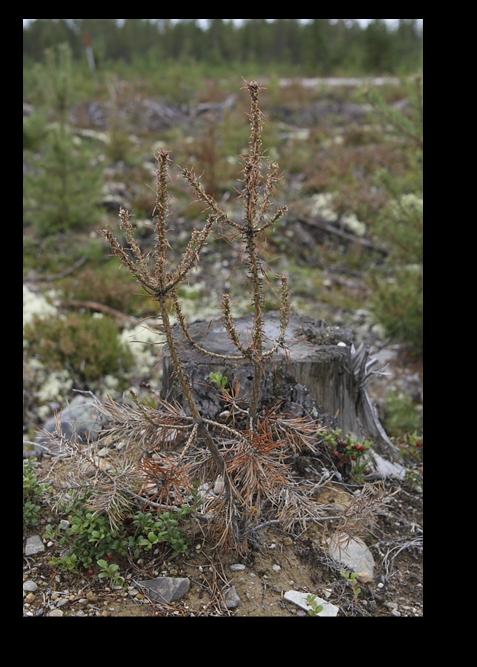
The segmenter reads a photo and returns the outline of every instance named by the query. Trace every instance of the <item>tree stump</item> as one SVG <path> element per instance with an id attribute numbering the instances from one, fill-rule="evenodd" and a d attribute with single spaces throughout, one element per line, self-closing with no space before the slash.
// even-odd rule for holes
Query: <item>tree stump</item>
<path id="1" fill-rule="evenodd" d="M 262 385 L 262 403 L 268 406 L 281 402 L 284 411 L 297 415 L 310 415 L 327 424 L 359 438 L 372 439 L 375 450 L 392 461 L 400 461 L 399 452 L 387 436 L 367 393 L 364 382 L 369 363 L 366 351 L 358 350 L 359 360 L 352 344 L 352 334 L 350 330 L 329 326 L 325 322 L 294 314 L 290 319 L 285 340 L 285 349 L 279 349 L 265 361 Z M 246 399 L 250 396 L 253 377 L 253 368 L 248 360 L 227 361 L 204 355 L 191 347 L 177 324 L 174 328 L 174 336 L 197 401 L 204 416 L 213 419 L 224 409 L 219 392 L 209 377 L 212 372 L 219 373 L 227 378 L 231 387 L 237 380 L 240 384 L 240 399 Z M 190 337 L 204 348 L 217 353 L 238 354 L 228 336 L 221 320 L 197 321 L 189 325 Z M 180 388 L 175 381 L 170 356 L 165 350 L 163 360 L 163 376 L 161 399 L 175 400 L 182 404 Z M 279 333 L 279 313 L 267 313 L 264 319 L 264 351 L 271 348 Z M 249 344 L 252 318 L 247 316 L 235 320 L 237 330 L 243 345 Z"/>

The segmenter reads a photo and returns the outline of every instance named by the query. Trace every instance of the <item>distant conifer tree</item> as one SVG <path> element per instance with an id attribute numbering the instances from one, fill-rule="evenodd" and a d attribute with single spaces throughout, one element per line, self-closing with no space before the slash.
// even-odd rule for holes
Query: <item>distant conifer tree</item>
<path id="1" fill-rule="evenodd" d="M 25 178 L 25 221 L 32 223 L 41 235 L 48 235 L 71 229 L 79 229 L 91 226 L 98 222 L 101 191 L 101 171 L 94 163 L 91 153 L 73 133 L 68 117 L 72 99 L 72 62 L 71 51 L 68 45 L 62 44 L 57 49 L 48 51 L 46 55 L 46 66 L 42 69 L 42 73 L 45 102 L 48 101 L 54 121 L 50 126 L 42 148 L 33 162 L 32 171 Z"/>

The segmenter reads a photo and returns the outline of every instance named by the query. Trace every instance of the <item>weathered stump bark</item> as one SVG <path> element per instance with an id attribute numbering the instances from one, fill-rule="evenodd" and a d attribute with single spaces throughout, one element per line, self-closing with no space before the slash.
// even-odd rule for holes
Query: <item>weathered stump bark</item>
<path id="1" fill-rule="evenodd" d="M 292 315 L 285 340 L 286 350 L 279 350 L 266 360 L 262 387 L 264 404 L 270 405 L 282 401 L 284 410 L 299 415 L 308 414 L 360 438 L 369 438 L 374 441 L 376 451 L 394 461 L 399 460 L 399 452 L 386 435 L 363 384 L 363 364 L 357 370 L 352 353 L 352 334 L 349 330 L 328 326 L 324 322 L 297 315 Z M 204 416 L 215 418 L 224 408 L 216 387 L 209 379 L 210 373 L 217 372 L 228 377 L 231 386 L 236 379 L 240 381 L 240 397 L 245 400 L 250 394 L 253 377 L 253 368 L 247 360 L 227 361 L 207 356 L 193 349 L 175 325 L 174 335 L 197 401 Z M 211 322 L 201 321 L 193 322 L 189 328 L 192 338 L 203 347 L 215 353 L 237 354 L 220 319 Z M 163 361 L 162 399 L 181 401 L 181 391 L 175 382 L 170 357 L 166 351 Z M 271 348 L 279 333 L 279 318 L 277 313 L 268 313 L 265 318 L 265 349 Z M 250 338 L 251 317 L 236 319 L 236 327 L 243 344 L 247 345 Z"/>

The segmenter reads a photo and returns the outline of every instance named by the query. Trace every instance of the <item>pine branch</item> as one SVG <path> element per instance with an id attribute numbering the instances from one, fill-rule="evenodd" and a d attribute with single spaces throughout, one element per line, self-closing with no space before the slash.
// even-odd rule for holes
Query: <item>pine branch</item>
<path id="1" fill-rule="evenodd" d="M 171 291 L 171 296 L 177 315 L 179 324 L 182 330 L 184 335 L 193 348 L 201 353 L 211 357 L 218 358 L 225 360 L 239 360 L 243 358 L 243 355 L 231 355 L 216 353 L 208 350 L 194 341 L 191 336 L 185 320 L 183 312 L 175 290 Z"/>

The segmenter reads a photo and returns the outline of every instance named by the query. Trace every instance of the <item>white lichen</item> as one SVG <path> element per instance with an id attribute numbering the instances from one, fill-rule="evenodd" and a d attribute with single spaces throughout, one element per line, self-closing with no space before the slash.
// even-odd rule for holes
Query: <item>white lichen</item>
<path id="1" fill-rule="evenodd" d="M 313 216 L 317 216 L 329 222 L 337 221 L 338 215 L 332 206 L 334 196 L 333 193 L 320 193 L 312 196 L 309 203 L 309 213 Z"/>
<path id="2" fill-rule="evenodd" d="M 340 218 L 338 213 L 333 206 L 335 195 L 334 193 L 321 193 L 311 196 L 308 206 L 308 211 L 311 216 L 316 216 L 330 223 L 335 223 L 339 222 L 346 230 L 358 236 L 364 236 L 366 232 L 366 225 L 358 219 L 356 215 L 352 212 L 347 213 Z"/>
<path id="3" fill-rule="evenodd" d="M 41 403 L 44 403 L 66 397 L 73 384 L 73 381 L 66 370 L 62 370 L 49 373 L 47 378 L 36 393 L 37 397 Z"/>
<path id="4" fill-rule="evenodd" d="M 343 216 L 340 221 L 346 229 L 357 236 L 361 237 L 365 235 L 366 231 L 366 226 L 363 222 L 359 221 L 357 217 L 354 213 L 350 213 Z"/>
<path id="5" fill-rule="evenodd" d="M 36 317 L 40 318 L 53 317 L 57 316 L 58 310 L 52 302 L 57 297 L 57 293 L 51 290 L 44 295 L 40 293 L 33 292 L 27 285 L 23 285 L 23 327 L 27 326 Z"/>
<path id="6" fill-rule="evenodd" d="M 164 343 L 164 336 L 158 332 L 153 330 L 145 324 L 140 324 L 132 328 L 124 329 L 120 335 L 120 340 L 129 347 L 134 359 L 134 367 L 133 371 L 134 375 L 144 376 L 148 376 L 152 368 L 158 361 L 158 351 Z"/>

